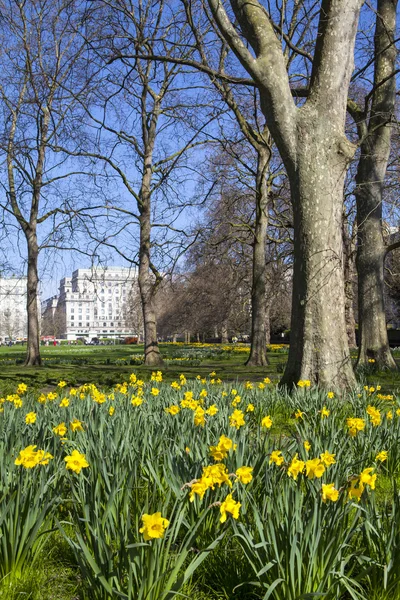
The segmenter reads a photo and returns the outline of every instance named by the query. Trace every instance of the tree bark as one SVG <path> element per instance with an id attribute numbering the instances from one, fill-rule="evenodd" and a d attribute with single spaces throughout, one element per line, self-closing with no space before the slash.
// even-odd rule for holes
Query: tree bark
<path id="1" fill-rule="evenodd" d="M 256 185 L 256 216 L 254 230 L 252 273 L 252 298 L 251 344 L 250 353 L 246 365 L 253 366 L 264 366 L 269 364 L 267 356 L 267 335 L 266 324 L 267 306 L 266 287 L 267 283 L 266 262 L 266 247 L 268 220 L 268 200 L 267 177 L 271 153 L 268 146 L 258 148 L 258 155 Z"/>
<path id="2" fill-rule="evenodd" d="M 139 261 L 138 279 L 142 305 L 144 328 L 145 365 L 152 366 L 162 366 L 163 362 L 158 345 L 157 336 L 156 316 L 154 299 L 155 291 L 155 285 L 150 268 L 150 250 L 151 242 L 150 238 L 151 232 L 150 211 L 150 207 L 143 204 L 140 219 L 140 238 Z"/>
<path id="3" fill-rule="evenodd" d="M 287 365 L 281 384 L 291 386 L 302 380 L 309 380 L 324 387 L 345 388 L 353 386 L 355 382 L 348 346 L 345 318 L 345 300 L 343 278 L 343 260 L 342 217 L 344 180 L 348 161 L 352 153 L 350 143 L 347 149 L 343 138 L 334 136 L 329 120 L 322 122 L 312 109 L 304 107 L 298 133 L 298 166 L 296 176 L 297 181 L 292 182 L 292 198 L 294 222 L 294 267 L 290 350 Z"/>
<path id="4" fill-rule="evenodd" d="M 228 344 L 229 342 L 228 333 L 228 329 L 226 323 L 223 323 L 221 327 L 221 343 L 224 344 Z"/>
<path id="5" fill-rule="evenodd" d="M 353 281 L 350 279 L 345 279 L 345 314 L 346 328 L 349 348 L 357 348 L 356 334 L 355 332 L 356 324 L 354 314 L 354 310 L 353 306 L 354 300 L 354 290 Z"/>
<path id="6" fill-rule="evenodd" d="M 40 352 L 40 339 L 39 324 L 38 301 L 38 285 L 39 281 L 38 272 L 38 255 L 39 253 L 36 233 L 30 232 L 26 236 L 27 241 L 28 255 L 27 284 L 27 324 L 28 330 L 27 353 L 25 362 L 25 366 L 40 366 L 42 363 Z"/>
<path id="7" fill-rule="evenodd" d="M 394 42 L 396 19 L 397 0 L 378 0 L 375 35 L 375 59 L 374 90 L 369 121 L 367 126 L 365 113 L 358 124 L 359 134 L 365 138 L 361 146 L 361 151 L 356 180 L 357 188 L 356 192 L 358 237 L 357 254 L 358 287 L 359 349 L 357 367 L 368 364 L 369 359 L 373 359 L 379 369 L 398 369 L 390 351 L 386 321 L 384 295 L 384 272 L 385 246 L 382 229 L 382 196 L 391 143 L 391 120 L 395 108 L 396 86 L 394 73 L 396 65 L 396 49 Z"/>
<path id="8" fill-rule="evenodd" d="M 345 213 L 343 216 L 343 235 L 344 257 L 344 274 L 345 296 L 345 316 L 347 335 L 349 348 L 356 348 L 357 346 L 355 331 L 355 322 L 353 304 L 354 306 L 354 280 L 355 266 L 354 262 L 355 250 L 353 240 L 349 232 L 347 219 Z"/>
<path id="9" fill-rule="evenodd" d="M 268 297 L 266 302 L 265 321 L 266 341 L 266 345 L 269 345 L 271 340 L 271 328 L 270 323 L 271 303 L 271 297 Z"/>

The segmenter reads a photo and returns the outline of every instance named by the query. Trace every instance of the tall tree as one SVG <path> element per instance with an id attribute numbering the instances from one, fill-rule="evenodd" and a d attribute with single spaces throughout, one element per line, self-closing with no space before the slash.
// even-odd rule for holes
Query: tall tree
<path id="1" fill-rule="evenodd" d="M 398 0 L 378 0 L 377 4 L 374 43 L 374 73 L 372 89 L 365 95 L 363 108 L 353 102 L 349 102 L 350 111 L 356 122 L 361 143 L 361 150 L 356 178 L 357 229 L 358 314 L 359 340 L 358 367 L 367 364 L 369 359 L 373 359 L 379 368 L 397 369 L 397 367 L 390 351 L 387 332 L 384 297 L 384 262 L 388 249 L 385 244 L 382 226 L 384 184 L 391 146 L 391 136 L 394 118 L 396 95 L 396 63 L 397 53 L 395 42 L 397 8 Z"/>
<path id="2" fill-rule="evenodd" d="M 38 230 L 43 230 L 43 237 L 51 238 L 50 232 L 61 228 L 60 219 L 66 218 L 68 222 L 77 207 L 72 205 L 72 197 L 63 197 L 61 191 L 63 180 L 71 174 L 71 170 L 64 157 L 57 157 L 52 151 L 54 141 L 65 136 L 66 121 L 68 121 L 68 138 L 73 134 L 73 109 L 77 107 L 73 97 L 64 91 L 66 84 L 82 89 L 83 54 L 86 46 L 76 31 L 85 23 L 86 16 L 81 4 L 70 0 L 29 0 L 23 1 L 3 0 L 0 4 L 0 32 L 1 40 L 0 65 L 3 73 L 0 87 L 1 121 L 0 151 L 5 162 L 5 176 L 2 182 L 6 197 L 0 204 L 5 214 L 12 218 L 22 233 L 27 246 L 27 300 L 28 344 L 26 365 L 40 365 L 38 290 L 38 259 L 41 246 Z"/>
<path id="3" fill-rule="evenodd" d="M 207 52 L 208 26 L 200 24 L 194 13 L 198 12 L 189 0 L 183 0 L 187 18 L 193 34 L 199 62 L 199 66 L 204 68 L 212 84 L 235 118 L 240 131 L 247 143 L 251 145 L 257 155 L 257 165 L 254 173 L 255 185 L 255 216 L 253 229 L 253 238 L 251 242 L 253 250 L 253 264 L 251 292 L 252 302 L 252 317 L 251 350 L 247 364 L 260 366 L 268 364 L 266 349 L 267 333 L 266 329 L 268 318 L 266 263 L 266 247 L 268 220 L 268 186 L 269 166 L 272 154 L 272 141 L 268 130 L 265 124 L 261 124 L 255 110 L 249 110 L 249 104 L 257 106 L 256 90 L 252 90 L 246 94 L 242 88 L 240 94 L 236 94 L 234 87 L 225 77 L 225 65 L 229 53 L 226 43 L 222 40 L 219 45 L 217 61 L 211 56 L 216 52 Z M 225 149 L 229 152 L 229 145 L 224 144 Z M 214 69 L 213 62 L 217 62 Z"/>
<path id="4" fill-rule="evenodd" d="M 290 182 L 294 223 L 294 262 L 291 343 L 287 366 L 282 381 L 286 385 L 294 385 L 301 379 L 308 379 L 323 386 L 343 388 L 354 385 L 355 380 L 350 358 L 346 330 L 343 267 L 342 213 L 344 179 L 348 165 L 354 154 L 355 148 L 345 135 L 345 125 L 348 90 L 354 62 L 354 48 L 360 10 L 364 0 L 322 0 L 319 4 L 319 21 L 314 53 L 310 58 L 312 65 L 306 100 L 298 107 L 294 100 L 279 33 L 282 23 L 274 23 L 272 13 L 256 0 L 230 0 L 230 5 L 236 19 L 236 23 L 231 19 L 220 0 L 207 0 L 219 30 L 259 89 L 262 107 L 268 127 L 282 157 Z"/>
<path id="5" fill-rule="evenodd" d="M 191 84 L 187 70 L 172 61 L 176 56 L 187 55 L 187 25 L 175 23 L 175 13 L 168 0 L 162 0 L 155 4 L 150 0 L 134 4 L 127 0 L 101 0 L 104 11 L 101 15 L 102 34 L 92 47 L 93 59 L 99 67 L 99 86 L 91 97 L 91 104 L 85 106 L 88 125 L 94 133 L 92 148 L 84 147 L 75 154 L 103 161 L 114 182 L 118 179 L 121 192 L 118 201 L 107 203 L 108 218 L 107 227 L 102 235 L 96 234 L 96 241 L 112 247 L 122 257 L 138 267 L 138 278 L 143 314 L 145 346 L 145 364 L 155 366 L 163 365 L 157 339 L 156 308 L 157 292 L 166 273 L 175 263 L 190 241 L 185 227 L 177 224 L 186 206 L 193 202 L 193 195 L 187 192 L 186 180 L 193 177 L 194 164 L 187 168 L 188 153 L 204 141 L 203 133 L 214 114 L 214 108 L 207 105 L 206 112 L 191 109 L 198 105 L 195 92 L 189 92 Z M 157 51 L 169 59 L 161 65 L 151 57 Z M 111 226 L 112 214 L 119 215 L 121 219 L 113 230 Z M 121 230 L 131 237 L 129 245 L 122 241 Z M 150 55 L 150 61 L 138 57 L 141 53 Z"/>

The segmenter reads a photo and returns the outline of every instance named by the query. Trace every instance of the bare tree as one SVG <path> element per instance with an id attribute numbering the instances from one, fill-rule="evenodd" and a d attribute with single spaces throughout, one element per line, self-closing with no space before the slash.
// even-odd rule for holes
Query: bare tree
<path id="1" fill-rule="evenodd" d="M 85 106 L 89 128 L 95 130 L 94 149 L 83 148 L 73 154 L 103 161 L 109 175 L 122 186 L 121 199 L 107 204 L 107 225 L 104 231 L 96 234 L 88 230 L 97 243 L 111 247 L 125 260 L 138 266 L 138 278 L 143 312 L 145 347 L 145 364 L 159 367 L 163 363 L 157 340 L 156 313 L 156 296 L 165 273 L 173 267 L 191 241 L 185 227 L 178 225 L 185 208 L 193 202 L 193 195 L 185 190 L 186 181 L 197 173 L 195 163 L 188 165 L 188 153 L 203 143 L 207 123 L 214 118 L 215 108 L 207 104 L 206 110 L 191 110 L 199 106 L 188 80 L 187 68 L 166 61 L 161 67 L 157 61 L 139 59 L 137 54 L 159 52 L 172 59 L 176 55 L 187 54 L 187 28 L 184 24 L 177 27 L 174 11 L 167 1 L 163 0 L 155 5 L 150 0 L 134 6 L 126 0 L 103 0 L 102 35 L 96 44 L 92 44 L 92 56 L 99 66 L 101 84 L 92 95 L 91 104 Z M 174 39 L 173 44 L 168 42 L 169 35 Z"/>
<path id="2" fill-rule="evenodd" d="M 85 13 L 79 3 L 68 0 L 27 0 L 23 2 L 11 0 L 3 0 L 0 5 L 0 28 L 1 42 L 0 63 L 2 71 L 2 79 L 0 87 L 1 121 L 0 148 L 6 178 L 1 182 L 7 198 L 0 203 L 5 215 L 11 217 L 23 234 L 27 250 L 27 298 L 28 344 L 26 365 L 40 365 L 38 297 L 38 257 L 42 244 L 39 238 L 39 231 L 46 243 L 62 228 L 62 222 L 70 224 L 71 216 L 76 209 L 71 197 L 63 197 L 61 191 L 64 179 L 73 174 L 64 156 L 56 158 L 51 149 L 55 141 L 65 135 L 66 122 L 69 118 L 67 137 L 73 136 L 73 122 L 72 109 L 76 107 L 76 102 L 65 90 L 65 84 L 81 86 L 85 44 L 77 32 L 85 21 Z"/>

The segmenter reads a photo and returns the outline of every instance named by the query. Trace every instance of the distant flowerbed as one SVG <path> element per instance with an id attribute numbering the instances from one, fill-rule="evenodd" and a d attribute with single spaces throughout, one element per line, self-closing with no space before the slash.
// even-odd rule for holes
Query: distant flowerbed
<path id="1" fill-rule="evenodd" d="M 106 390 L 89 383 L 74 389 L 62 380 L 54 391 L 32 393 L 24 383 L 0 399 L 1 494 L 0 499 L 0 576 L 4 580 L 17 578 L 39 558 L 48 532 L 55 527 L 68 542 L 87 588 L 87 598 L 114 598 L 158 600 L 210 589 L 233 599 L 239 586 L 249 597 L 294 600 L 308 597 L 335 598 L 395 598 L 400 592 L 400 501 L 396 485 L 400 472 L 400 405 L 396 396 L 382 393 L 379 386 L 367 386 L 339 398 L 335 391 L 323 392 L 312 388 L 308 380 L 300 381 L 292 396 L 277 390 L 266 376 L 260 383 L 224 384 L 216 371 L 189 381 L 182 375 L 167 385 L 160 370 L 145 382 L 132 373 L 128 380 Z"/>

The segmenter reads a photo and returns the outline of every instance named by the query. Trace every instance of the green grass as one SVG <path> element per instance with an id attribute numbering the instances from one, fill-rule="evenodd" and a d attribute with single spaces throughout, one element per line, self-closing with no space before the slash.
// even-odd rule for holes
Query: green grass
<path id="1" fill-rule="evenodd" d="M 100 386 L 112 386 L 125 379 L 133 371 L 146 381 L 154 370 L 138 363 L 144 352 L 144 345 L 117 346 L 50 346 L 40 348 L 44 364 L 42 368 L 27 368 L 23 366 L 26 350 L 24 346 L 0 347 L 0 385 L 13 387 L 22 380 L 34 388 L 52 387 L 63 379 L 73 386 L 93 382 Z M 201 351 L 194 345 L 181 345 L 161 344 L 160 348 L 166 363 L 162 369 L 166 381 L 174 381 L 182 372 L 189 378 L 208 376 L 210 372 L 216 371 L 218 377 L 226 381 L 260 381 L 267 376 L 274 382 L 278 382 L 284 370 L 287 354 L 280 352 L 268 352 L 270 363 L 267 367 L 246 367 L 245 363 L 248 356 L 248 352 L 225 352 L 217 345 L 203 349 L 204 358 L 186 359 Z M 372 368 L 359 378 L 372 385 L 379 382 L 382 387 L 382 393 L 388 393 L 400 388 L 400 373 L 378 372 Z M 186 360 L 176 360 L 185 356 Z"/>
<path id="2" fill-rule="evenodd" d="M 34 387 L 52 386 L 62 379 L 67 380 L 69 384 L 74 385 L 93 382 L 100 386 L 111 386 L 127 377 L 133 371 L 147 380 L 154 369 L 136 364 L 133 358 L 144 354 L 144 345 L 132 346 L 117 345 L 118 346 L 80 346 L 42 347 L 41 352 L 44 363 L 44 367 L 24 367 L 25 348 L 20 346 L 0 347 L 0 384 L 13 384 L 23 381 Z M 189 379 L 199 375 L 206 377 L 213 371 L 217 371 L 217 376 L 224 380 L 249 380 L 260 381 L 267 376 L 278 382 L 286 360 L 286 355 L 279 353 L 270 353 L 269 357 L 271 364 L 267 367 L 246 367 L 245 363 L 248 353 L 224 353 L 198 361 L 178 361 L 168 362 L 162 369 L 166 381 L 173 381 L 183 372 Z M 172 361 L 174 355 L 184 354 L 191 351 L 194 347 L 188 346 L 175 347 L 161 344 L 161 351 L 164 359 Z M 119 365 L 115 361 L 126 361 L 133 364 Z M 6 364 L 11 361 L 15 364 Z"/>
<path id="3" fill-rule="evenodd" d="M 39 559 L 32 569 L 26 570 L 21 578 L 12 580 L 5 579 L 0 582 L 0 600 L 83 600 L 88 597 L 85 593 L 85 587 L 69 546 L 62 536 L 56 531 L 48 540 Z"/>

